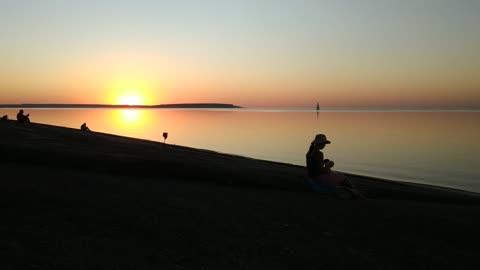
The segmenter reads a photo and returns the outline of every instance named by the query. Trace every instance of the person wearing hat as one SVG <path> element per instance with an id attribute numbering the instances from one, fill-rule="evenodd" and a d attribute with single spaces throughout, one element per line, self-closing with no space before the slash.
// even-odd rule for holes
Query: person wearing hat
<path id="1" fill-rule="evenodd" d="M 348 181 L 345 175 L 337 172 L 332 172 L 331 168 L 334 166 L 334 162 L 328 159 L 324 159 L 324 156 L 321 150 L 327 145 L 331 143 L 324 134 L 317 134 L 314 139 L 311 143 L 310 147 L 306 155 L 306 161 L 307 165 L 308 175 L 312 181 L 319 185 L 325 186 L 336 187 L 341 186 L 351 188 L 353 188 L 352 184 Z"/>

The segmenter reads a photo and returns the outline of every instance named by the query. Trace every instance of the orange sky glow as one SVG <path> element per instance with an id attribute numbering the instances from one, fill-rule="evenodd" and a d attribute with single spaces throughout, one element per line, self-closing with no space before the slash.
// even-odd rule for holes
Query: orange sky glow
<path id="1" fill-rule="evenodd" d="M 318 101 L 322 107 L 380 107 L 384 106 L 433 107 L 480 107 L 480 30 L 479 3 L 471 1 L 426 1 L 420 4 L 416 1 L 382 2 L 367 0 L 360 5 L 357 0 L 338 3 L 326 1 L 306 1 L 301 5 L 295 5 L 291 2 L 259 3 L 253 1 L 225 4 L 214 1 L 188 5 L 157 3 L 146 3 L 105 1 L 101 4 L 76 2 L 32 1 L 0 2 L 0 60 L 0 104 L 42 103 L 139 104 L 145 105 L 206 102 L 229 103 L 246 107 L 313 107 Z"/>

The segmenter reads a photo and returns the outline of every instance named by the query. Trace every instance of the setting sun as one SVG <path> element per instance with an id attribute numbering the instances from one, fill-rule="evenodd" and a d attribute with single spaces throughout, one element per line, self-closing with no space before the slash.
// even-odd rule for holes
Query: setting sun
<path id="1" fill-rule="evenodd" d="M 118 103 L 122 105 L 142 105 L 143 103 L 142 98 L 136 95 L 126 95 L 124 96 L 120 96 L 118 100 Z"/>
<path id="2" fill-rule="evenodd" d="M 152 91 L 155 87 L 146 80 L 131 79 L 129 80 L 121 80 L 108 84 L 110 91 L 109 97 L 111 103 L 119 105 L 148 105 L 152 102 L 153 96 Z"/>

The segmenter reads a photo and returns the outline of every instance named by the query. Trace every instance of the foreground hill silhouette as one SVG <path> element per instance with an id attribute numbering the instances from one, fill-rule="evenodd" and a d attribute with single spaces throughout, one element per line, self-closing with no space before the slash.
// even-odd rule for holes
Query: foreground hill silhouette
<path id="1" fill-rule="evenodd" d="M 382 269 L 478 268 L 480 212 L 480 201 L 477 194 L 435 187 L 400 183 L 351 175 L 352 180 L 370 199 L 353 201 L 312 193 L 305 189 L 299 180 L 305 173 L 304 167 L 258 160 L 208 151 L 118 136 L 39 124 L 24 125 L 11 121 L 0 121 L 0 205 L 2 209 L 0 236 L 1 269 L 290 269 L 335 269 L 348 267 Z"/>

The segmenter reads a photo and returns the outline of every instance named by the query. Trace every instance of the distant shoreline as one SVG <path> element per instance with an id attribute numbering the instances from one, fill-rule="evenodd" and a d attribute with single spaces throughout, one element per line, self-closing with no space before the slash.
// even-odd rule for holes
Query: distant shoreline
<path id="1" fill-rule="evenodd" d="M 122 105 L 100 104 L 0 104 L 0 108 L 111 108 L 118 108 L 122 109 L 129 108 L 139 109 L 156 108 L 193 108 L 191 109 L 200 108 L 231 109 L 239 108 L 243 108 L 232 104 L 214 103 L 179 103 L 177 104 L 171 104 L 149 105 Z"/>
<path id="2" fill-rule="evenodd" d="M 102 104 L 30 104 L 0 104 L 0 109 L 15 109 L 20 108 L 43 109 L 242 109 L 250 111 L 287 111 L 310 112 L 480 112 L 480 107 L 471 106 L 457 107 L 324 107 L 319 110 L 314 108 L 302 107 L 243 107 L 232 104 L 218 103 L 182 103 L 150 105 L 124 105 Z"/>

